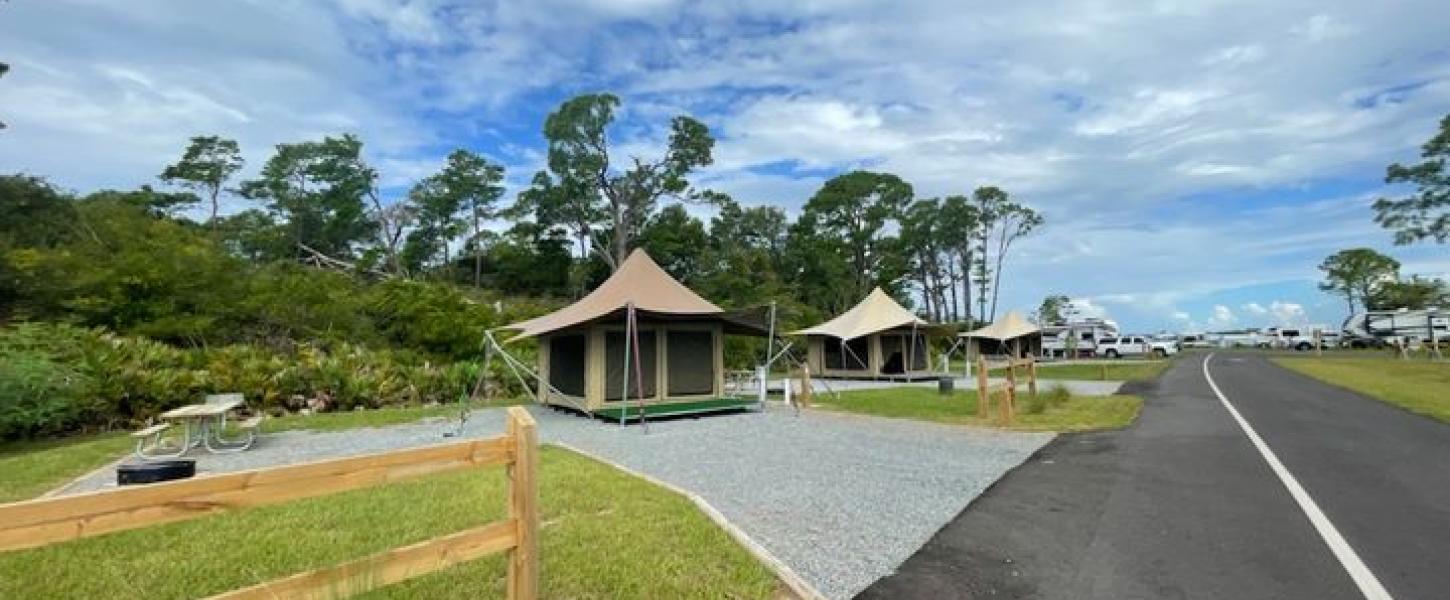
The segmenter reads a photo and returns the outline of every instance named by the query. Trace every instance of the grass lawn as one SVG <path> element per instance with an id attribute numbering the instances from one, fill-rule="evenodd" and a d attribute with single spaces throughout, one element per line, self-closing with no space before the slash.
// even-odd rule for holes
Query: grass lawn
<path id="1" fill-rule="evenodd" d="M 1416 360 L 1408 361 L 1390 358 L 1273 358 L 1274 363 L 1337 386 L 1343 387 L 1445 422 L 1450 422 L 1450 364 Z"/>
<path id="2" fill-rule="evenodd" d="M 842 392 L 838 400 L 829 394 L 815 394 L 812 403 L 821 408 L 886 417 L 914 419 L 944 423 L 986 426 L 1003 426 L 995 417 L 995 403 L 992 415 L 985 419 L 977 418 L 977 394 L 972 391 L 959 391 L 951 396 L 941 396 L 934 388 L 902 387 Z M 1042 391 L 1041 411 L 1033 412 L 1027 392 L 1020 392 L 1016 421 L 1005 428 L 1026 431 L 1078 431 L 1121 428 L 1135 420 L 1143 401 L 1135 396 L 1119 395 L 1094 397 L 1082 396 L 1062 396 L 1058 403 L 1046 402 L 1051 394 L 1046 386 Z"/>
<path id="3" fill-rule="evenodd" d="M 213 594 L 309 569 L 331 565 L 503 518 L 505 509 L 502 467 L 434 476 L 401 483 L 95 537 L 29 550 L 0 554 L 0 598 L 190 598 Z M 774 576 L 684 498 L 592 460 L 561 449 L 545 447 L 540 464 L 542 593 L 550 598 L 770 598 L 779 590 Z M 502 597 L 506 569 L 502 553 L 370 593 L 369 598 Z"/>
<path id="4" fill-rule="evenodd" d="M 0 445 L 0 503 L 33 498 L 120 457 L 132 447 L 132 440 L 125 433 L 110 433 L 86 435 L 54 440 L 15 442 Z"/>
<path id="5" fill-rule="evenodd" d="M 309 415 L 293 414 L 265 420 L 262 426 L 262 432 L 274 432 L 292 430 L 334 431 L 367 427 L 379 427 L 414 422 L 422 419 L 439 417 L 453 419 L 458 417 L 460 410 L 459 404 L 451 403 L 435 406 L 399 407 L 367 410 L 327 412 Z M 530 403 L 530 398 L 496 399 L 486 406 L 491 407 L 509 406 Z M 486 408 L 482 401 L 471 405 L 475 409 Z"/>
<path id="6" fill-rule="evenodd" d="M 123 431 L 50 440 L 0 444 L 0 503 L 33 498 L 126 455 L 134 446 L 134 441 Z M 262 427 L 263 433 L 290 430 L 308 430 L 331 431 L 365 427 L 378 427 L 411 422 L 430 417 L 456 418 L 459 412 L 457 404 L 444 406 L 387 408 L 372 410 L 323 413 L 306 416 L 294 414 L 264 421 Z M 525 403 L 528 399 L 493 401 L 491 407 Z"/>
<path id="7" fill-rule="evenodd" d="M 1155 379 L 1172 365 L 1172 360 L 1160 360 L 1156 361 L 1134 361 L 1091 363 L 1063 362 L 1038 364 L 1038 379 L 1053 380 L 1095 380 L 1130 381 Z M 959 375 L 964 371 L 961 361 L 954 361 L 953 374 Z M 988 370 L 991 377 L 1005 377 L 1005 369 Z M 1019 368 L 1019 374 L 1024 371 Z"/>

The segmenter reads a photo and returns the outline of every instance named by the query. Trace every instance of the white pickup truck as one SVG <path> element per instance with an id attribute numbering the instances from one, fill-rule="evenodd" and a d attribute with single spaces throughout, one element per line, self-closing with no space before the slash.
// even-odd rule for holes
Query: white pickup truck
<path id="1" fill-rule="evenodd" d="M 1338 335 L 1323 326 L 1311 326 L 1306 328 L 1290 328 L 1270 327 L 1263 332 L 1259 346 L 1265 348 L 1290 349 L 1305 351 L 1313 349 L 1317 342 L 1329 347 L 1338 342 Z M 1321 338 L 1315 339 L 1315 331 L 1320 332 Z"/>
<path id="2" fill-rule="evenodd" d="M 1126 335 L 1118 337 L 1111 337 L 1098 340 L 1096 347 L 1096 353 L 1100 356 L 1114 359 L 1124 357 L 1145 357 L 1150 355 L 1157 358 L 1163 358 L 1178 353 L 1177 342 L 1154 340 L 1147 336 L 1135 335 Z"/>

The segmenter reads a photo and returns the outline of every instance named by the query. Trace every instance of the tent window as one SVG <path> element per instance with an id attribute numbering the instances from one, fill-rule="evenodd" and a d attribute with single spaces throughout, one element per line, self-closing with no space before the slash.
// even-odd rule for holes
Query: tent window
<path id="1" fill-rule="evenodd" d="M 639 397 L 652 398 L 656 393 L 657 354 L 655 333 L 651 331 L 639 331 L 638 335 L 640 347 L 638 355 L 631 352 L 631 363 L 629 368 L 630 398 L 634 399 Z M 618 401 L 623 391 L 625 336 L 624 331 L 611 331 L 606 333 L 606 374 L 604 400 L 609 401 Z M 639 386 L 636 382 L 635 367 L 637 359 L 643 379 L 643 385 Z"/>
<path id="2" fill-rule="evenodd" d="M 904 372 L 905 356 L 903 336 L 895 335 L 881 335 L 880 339 L 882 358 L 882 373 L 889 374 L 900 374 Z"/>
<path id="3" fill-rule="evenodd" d="M 668 331 L 666 339 L 667 363 L 667 394 L 671 396 L 713 394 L 714 390 L 715 375 L 714 370 L 714 347 L 712 334 L 707 331 Z"/>
<path id="4" fill-rule="evenodd" d="M 928 348 L 926 335 L 920 332 L 916 332 L 914 342 L 914 349 L 911 358 L 912 366 L 912 370 L 920 371 L 928 369 Z"/>
<path id="5" fill-rule="evenodd" d="M 824 369 L 839 370 L 844 368 L 843 352 L 840 345 L 839 340 L 831 338 L 822 338 Z"/>
<path id="6" fill-rule="evenodd" d="M 549 384 L 562 393 L 573 396 L 584 396 L 585 374 L 586 338 L 583 334 L 554 336 L 549 341 Z"/>

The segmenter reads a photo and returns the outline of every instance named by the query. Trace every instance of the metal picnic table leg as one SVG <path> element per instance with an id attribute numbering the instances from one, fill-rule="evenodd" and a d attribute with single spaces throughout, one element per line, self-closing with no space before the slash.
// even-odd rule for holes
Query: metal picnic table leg
<path id="1" fill-rule="evenodd" d="M 221 432 L 225 425 L 225 412 L 218 417 L 219 427 L 214 434 L 215 444 L 212 443 L 212 437 L 208 437 L 206 441 L 207 446 L 207 450 L 213 453 L 235 453 L 244 451 L 250 448 L 256 440 L 254 431 L 247 439 L 237 440 L 228 440 L 222 436 Z"/>

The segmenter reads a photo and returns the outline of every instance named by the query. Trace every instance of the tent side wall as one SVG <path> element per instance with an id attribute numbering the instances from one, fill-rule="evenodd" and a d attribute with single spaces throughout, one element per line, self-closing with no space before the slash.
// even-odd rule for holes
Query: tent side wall
<path id="1" fill-rule="evenodd" d="M 907 329 L 875 333 L 846 342 L 843 350 L 841 340 L 829 336 L 813 335 L 807 337 L 808 364 L 813 373 L 823 377 L 850 378 L 911 378 L 931 376 L 929 335 L 925 331 L 917 331 L 917 343 L 915 348 L 910 347 L 912 330 Z M 903 366 L 888 372 L 887 366 L 893 364 L 892 357 L 899 353 L 903 356 L 899 359 Z M 859 359 L 864 368 L 848 368 L 853 359 Z"/>
<path id="2" fill-rule="evenodd" d="M 718 322 L 700 323 L 684 322 L 670 323 L 641 323 L 639 330 L 641 344 L 653 344 L 651 348 L 640 353 L 651 359 L 652 365 L 643 369 L 643 375 L 651 380 L 645 388 L 650 392 L 645 401 L 654 402 L 693 401 L 720 397 L 724 387 L 724 326 Z M 611 361 L 611 354 L 623 352 L 620 343 L 625 329 L 622 323 L 590 326 L 584 404 L 590 411 L 618 404 L 622 391 L 622 373 L 611 374 L 610 369 L 623 370 L 622 355 Z M 630 365 L 628 376 L 633 389 L 636 375 L 635 366 Z M 671 349 L 670 342 L 672 337 L 677 345 L 687 346 L 689 350 Z M 686 363 L 671 368 L 671 354 L 677 363 Z M 698 334 L 707 334 L 708 339 L 699 339 Z M 636 391 L 631 390 L 630 401 L 635 398 Z M 706 353 L 701 361 L 700 352 Z"/>
<path id="3" fill-rule="evenodd" d="M 978 356 L 1001 356 L 1011 354 L 1016 350 L 1016 356 L 1020 358 L 1037 357 L 1043 353 L 1043 335 L 1039 332 L 1003 341 L 992 339 L 971 337 L 967 338 L 965 357 L 967 361 L 975 361 Z"/>
<path id="4" fill-rule="evenodd" d="M 808 337 L 808 350 L 812 366 L 812 373 L 827 377 L 855 378 L 874 377 L 879 374 L 879 352 L 878 341 L 875 335 L 865 336 L 844 342 L 840 339 L 828 336 L 813 335 Z M 852 364 L 860 365 L 862 368 L 851 368 Z"/>

